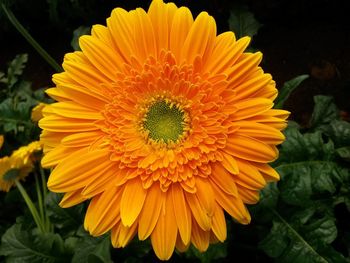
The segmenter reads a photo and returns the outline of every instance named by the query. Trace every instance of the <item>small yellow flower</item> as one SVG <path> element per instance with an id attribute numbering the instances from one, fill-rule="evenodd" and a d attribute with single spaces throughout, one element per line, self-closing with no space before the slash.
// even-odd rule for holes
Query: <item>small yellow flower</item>
<path id="1" fill-rule="evenodd" d="M 35 106 L 32 110 L 31 115 L 31 120 L 34 122 L 38 122 L 43 116 L 42 110 L 49 104 L 43 103 L 39 103 L 39 104 Z"/>
<path id="2" fill-rule="evenodd" d="M 0 159 L 0 190 L 3 191 L 8 192 L 13 185 L 15 185 L 14 178 L 8 175 L 12 172 L 14 173 L 13 177 L 14 177 L 18 180 L 22 180 L 33 170 L 35 158 L 33 154 L 41 150 L 41 142 L 35 141 L 26 146 L 23 146 L 13 152 L 11 156 L 6 156 Z"/>

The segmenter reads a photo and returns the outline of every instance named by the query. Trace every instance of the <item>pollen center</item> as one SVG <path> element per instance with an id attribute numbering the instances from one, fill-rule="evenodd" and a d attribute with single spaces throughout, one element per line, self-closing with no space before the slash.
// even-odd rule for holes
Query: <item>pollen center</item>
<path id="1" fill-rule="evenodd" d="M 183 135 L 185 126 L 184 117 L 184 111 L 180 108 L 172 103 L 162 100 L 156 102 L 150 106 L 147 113 L 146 112 L 145 120 L 143 124 L 144 128 L 149 131 L 149 138 L 159 142 L 161 140 L 167 143 L 170 141 L 176 142 Z"/>

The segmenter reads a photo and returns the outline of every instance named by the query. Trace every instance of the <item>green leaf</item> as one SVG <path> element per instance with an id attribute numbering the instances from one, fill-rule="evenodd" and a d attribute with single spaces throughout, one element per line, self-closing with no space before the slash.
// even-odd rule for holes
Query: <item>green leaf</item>
<path id="1" fill-rule="evenodd" d="M 348 160 L 346 161 L 350 161 L 350 146 L 346 146 L 348 147 L 343 147 L 336 149 L 336 153 L 342 158 Z"/>
<path id="2" fill-rule="evenodd" d="M 71 45 L 74 50 L 77 51 L 81 50 L 79 44 L 79 38 L 83 35 L 90 34 L 91 30 L 91 27 L 81 26 L 79 27 L 73 31 L 73 37 L 71 41 Z"/>
<path id="3" fill-rule="evenodd" d="M 280 90 L 279 89 L 279 94 L 275 101 L 275 105 L 274 108 L 279 109 L 283 108 L 283 106 L 285 102 L 293 91 L 306 79 L 309 78 L 309 75 L 300 75 L 284 83 L 284 84 Z"/>
<path id="4" fill-rule="evenodd" d="M 260 242 L 259 247 L 265 251 L 270 257 L 276 258 L 277 262 L 296 263 L 311 263 L 320 262 L 324 263 L 328 262 L 312 245 L 308 240 L 299 233 L 296 228 L 284 219 L 278 212 L 274 211 L 277 221 L 273 221 L 273 226 L 268 236 Z M 331 234 L 332 238 L 334 237 L 333 229 L 324 231 L 324 229 L 320 230 L 314 228 L 314 225 L 310 225 L 309 228 L 305 227 L 306 235 L 307 238 L 315 237 L 319 236 L 324 237 L 325 234 Z M 316 240 L 322 245 L 323 240 Z"/>
<path id="5" fill-rule="evenodd" d="M 335 219 L 327 215 L 322 218 L 312 220 L 309 224 L 302 227 L 301 230 L 304 234 L 305 239 L 309 241 L 309 242 L 313 247 L 317 247 L 322 244 L 329 244 L 333 242 L 337 236 L 337 229 L 334 220 Z"/>
<path id="6" fill-rule="evenodd" d="M 110 239 L 108 235 L 106 235 L 103 237 L 93 237 L 87 234 L 85 236 L 79 239 L 75 248 L 75 252 L 71 263 L 95 263 L 99 262 L 104 263 L 112 262 L 110 252 Z"/>
<path id="7" fill-rule="evenodd" d="M 234 32 L 236 36 L 237 39 L 242 38 L 240 37 L 247 36 L 252 37 L 257 34 L 257 33 L 259 29 L 262 25 L 255 19 L 254 14 L 248 11 L 246 7 L 237 6 L 233 11 L 232 9 L 229 19 L 229 26 L 230 30 Z"/>
<path id="8" fill-rule="evenodd" d="M 17 81 L 18 80 L 18 76 L 22 75 L 23 71 L 28 60 L 28 55 L 26 54 L 18 54 L 10 63 L 7 73 L 7 83 L 8 87 L 12 87 Z"/>
<path id="9" fill-rule="evenodd" d="M 41 262 L 49 263 L 64 262 L 69 262 L 71 256 L 67 252 L 62 239 L 58 234 L 49 233 L 41 234 L 40 233 L 34 234 L 27 230 L 22 229 L 20 224 L 16 224 L 9 228 L 2 237 L 2 242 L 0 248 L 0 255 L 6 256 L 6 262 L 9 263 L 32 262 L 30 263 Z"/>
<path id="10" fill-rule="evenodd" d="M 283 201 L 289 204 L 294 205 L 303 206 L 307 205 L 307 200 L 309 200 L 312 194 L 312 189 L 310 173 L 310 168 L 306 165 L 298 165 L 293 167 L 292 170 L 290 166 L 280 167 L 278 171 L 284 179 L 279 183 L 280 189 L 280 195 Z"/>
<path id="11" fill-rule="evenodd" d="M 259 244 L 259 248 L 263 250 L 269 256 L 273 258 L 276 258 L 282 255 L 283 251 L 288 247 L 289 242 L 289 238 L 284 235 L 279 234 L 285 231 L 284 228 L 283 224 L 279 223 L 280 222 L 273 221 L 273 225 L 271 231 Z"/>
<path id="12" fill-rule="evenodd" d="M 58 194 L 50 192 L 47 196 L 46 201 L 47 213 L 51 221 L 57 229 L 60 229 L 60 232 L 64 235 L 69 235 L 75 232 L 78 227 L 83 223 L 83 205 L 77 205 L 73 207 L 69 208 L 62 208 L 58 205 L 62 197 Z"/>
<path id="13" fill-rule="evenodd" d="M 260 199 L 259 204 L 262 206 L 269 208 L 274 208 L 276 207 L 279 195 L 279 190 L 276 182 L 271 182 L 273 183 L 270 183 L 260 191 Z"/>
<path id="14" fill-rule="evenodd" d="M 318 96 L 314 96 L 314 100 L 315 104 L 313 112 L 311 118 L 310 122 L 310 126 L 314 129 L 318 129 L 323 130 L 325 125 L 326 125 L 335 120 L 339 119 L 339 112 L 337 106 L 336 106 L 332 97 L 319 95 Z"/>
<path id="15" fill-rule="evenodd" d="M 350 123 L 345 121 L 335 120 L 334 120 L 325 128 L 325 132 L 334 142 L 337 148 L 339 147 L 350 146 Z"/>

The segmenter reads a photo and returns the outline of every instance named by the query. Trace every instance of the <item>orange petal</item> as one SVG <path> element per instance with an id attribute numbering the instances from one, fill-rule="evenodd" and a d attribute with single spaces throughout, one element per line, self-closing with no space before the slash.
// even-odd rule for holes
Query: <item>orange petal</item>
<path id="1" fill-rule="evenodd" d="M 243 53 L 233 66 L 228 70 L 227 75 L 228 73 L 229 86 L 235 86 L 238 84 L 242 83 L 251 72 L 257 69 L 258 66 L 262 59 L 262 54 L 261 52 L 257 52 L 253 54 L 249 53 Z"/>
<path id="2" fill-rule="evenodd" d="M 227 236 L 226 222 L 225 219 L 224 213 L 221 207 L 217 204 L 215 204 L 215 208 L 214 215 L 212 219 L 212 230 L 215 235 L 219 241 L 224 242 Z"/>
<path id="3" fill-rule="evenodd" d="M 259 97 L 257 96 L 256 96 L 256 92 L 263 89 L 269 84 L 273 77 L 269 74 L 265 74 L 261 73 L 256 76 L 251 78 L 234 88 L 236 92 L 235 101 L 239 101 L 239 100 L 251 98 L 254 97 Z"/>
<path id="4" fill-rule="evenodd" d="M 81 189 L 78 190 L 77 190 L 65 193 L 62 199 L 59 204 L 61 208 L 68 208 L 76 205 L 88 199 L 81 195 Z"/>
<path id="5" fill-rule="evenodd" d="M 184 194 L 182 188 L 179 184 L 173 184 L 171 188 L 172 195 L 176 220 L 179 231 L 179 234 L 182 240 L 181 244 L 182 243 L 186 246 L 189 244 L 191 236 L 191 213 L 185 199 Z"/>
<path id="6" fill-rule="evenodd" d="M 127 181 L 126 183 L 121 202 L 121 218 L 123 225 L 130 227 L 134 223 L 136 219 L 139 215 L 143 206 L 146 196 L 147 191 L 142 187 L 142 182 L 139 178 L 135 178 L 137 179 Z"/>
<path id="7" fill-rule="evenodd" d="M 172 22 L 173 17 L 177 9 L 177 8 L 173 3 L 166 4 L 161 0 L 153 0 L 149 8 L 148 14 L 152 23 L 155 35 L 156 46 L 158 51 L 164 49 L 169 50 L 169 38 Z"/>
<path id="8" fill-rule="evenodd" d="M 212 164 L 212 172 L 209 178 L 211 180 L 225 192 L 230 195 L 237 196 L 237 189 L 236 185 L 232 176 L 219 162 L 216 162 Z"/>
<path id="9" fill-rule="evenodd" d="M 96 236 L 102 235 L 111 229 L 116 223 L 119 219 L 120 213 L 120 203 L 122 192 L 122 188 L 111 187 L 105 191 L 97 198 L 93 198 L 91 202 L 87 211 L 87 217 L 88 222 L 85 223 L 91 235 Z"/>
<path id="10" fill-rule="evenodd" d="M 73 153 L 67 158 L 60 162 L 52 172 L 49 178 L 48 183 L 48 187 L 51 191 L 60 192 L 68 192 L 76 190 L 81 188 L 85 186 L 96 177 L 103 176 L 103 173 L 100 171 L 110 163 L 109 158 L 109 152 L 104 150 L 92 151 L 88 151 L 85 147 Z"/>
<path id="11" fill-rule="evenodd" d="M 198 198 L 196 194 L 192 194 L 187 192 L 185 192 L 185 196 L 188 204 L 192 212 L 193 216 L 203 230 L 210 230 L 211 226 L 211 219 L 204 207 L 202 207 L 201 203 Z"/>
<path id="12" fill-rule="evenodd" d="M 191 11 L 188 8 L 184 7 L 180 7 L 180 8 L 176 10 L 172 23 L 171 27 L 170 38 L 169 43 L 170 41 L 170 49 L 176 58 L 178 63 L 180 62 L 180 58 L 182 47 L 183 46 L 178 44 L 180 43 L 184 43 L 190 30 L 193 23 L 193 19 Z"/>
<path id="13" fill-rule="evenodd" d="M 232 174 L 236 174 L 239 173 L 239 169 L 237 164 L 235 158 L 234 158 L 229 154 L 223 153 L 223 161 L 222 159 L 221 163 L 227 171 L 228 171 Z"/>
<path id="14" fill-rule="evenodd" d="M 256 139 L 245 136 L 232 134 L 228 139 L 226 146 L 223 150 L 234 156 L 242 159 L 251 161 L 264 163 L 273 161 L 277 158 L 278 154 L 276 147 L 268 145 L 267 144 Z"/>
<path id="15" fill-rule="evenodd" d="M 216 24 L 214 19 L 205 12 L 201 12 L 196 18 L 189 32 L 185 41 L 182 46 L 181 57 L 180 62 L 185 60 L 189 63 L 193 63 L 198 55 L 202 60 L 211 53 L 212 48 L 213 48 L 216 35 Z"/>
<path id="16" fill-rule="evenodd" d="M 131 227 L 127 227 L 122 224 L 122 222 L 118 222 L 113 228 L 111 232 L 111 239 L 113 247 L 119 248 L 121 247 L 125 247 L 133 238 L 136 234 L 137 230 L 137 223 L 134 223 Z"/>
<path id="17" fill-rule="evenodd" d="M 124 59 L 126 62 L 130 62 L 130 57 L 133 53 L 134 47 L 134 33 L 133 33 L 135 21 L 134 13 L 128 12 L 121 8 L 115 8 L 112 12 L 111 17 L 107 19 L 107 26 L 111 34 L 114 43 L 119 53 Z"/>
<path id="18" fill-rule="evenodd" d="M 155 183 L 148 189 L 147 194 L 138 222 L 139 222 L 138 231 L 138 236 L 140 240 L 145 240 L 153 232 L 154 228 L 157 223 L 160 213 L 165 197 L 163 192 L 159 188 L 158 184 Z"/>
<path id="19" fill-rule="evenodd" d="M 88 132 L 75 133 L 64 137 L 61 141 L 62 145 L 70 147 L 83 147 L 91 145 L 92 143 L 103 136 L 103 133 L 100 131 L 90 131 L 92 132 L 86 131 Z"/>
<path id="20" fill-rule="evenodd" d="M 116 76 L 118 72 L 121 72 L 122 70 L 121 66 L 124 62 L 117 52 L 116 52 L 110 47 L 97 38 L 90 36 L 83 36 L 79 38 L 79 44 L 85 56 L 86 56 L 93 66 L 97 68 L 99 72 L 107 77 L 112 80 L 117 80 Z"/>
<path id="21" fill-rule="evenodd" d="M 259 200 L 259 191 L 249 189 L 243 186 L 239 185 L 237 185 L 238 192 L 240 197 L 245 204 L 256 204 Z"/>
<path id="22" fill-rule="evenodd" d="M 143 63 L 151 54 L 154 58 L 157 55 L 156 48 L 155 36 L 150 18 L 144 10 L 138 7 L 134 12 L 135 16 L 135 26 L 134 31 L 135 47 L 135 51 L 140 63 Z"/>
<path id="23" fill-rule="evenodd" d="M 250 43 L 250 37 L 244 37 L 240 39 L 236 42 L 234 34 L 231 32 L 226 32 L 216 37 L 214 49 L 210 59 L 207 63 L 209 68 L 205 69 L 213 74 L 222 73 L 229 71 L 230 69 L 235 63 Z"/>
<path id="24" fill-rule="evenodd" d="M 192 235 L 191 240 L 193 245 L 201 252 L 203 252 L 207 250 L 209 246 L 210 235 L 210 231 L 205 231 L 199 226 L 195 220 L 193 220 L 192 225 Z"/>
<path id="25" fill-rule="evenodd" d="M 233 124 L 239 126 L 239 130 L 235 133 L 238 135 L 243 135 L 255 138 L 268 144 L 272 144 L 276 145 L 281 143 L 285 140 L 285 136 L 277 129 L 264 124 L 259 123 L 251 121 L 238 121 Z"/>
<path id="26" fill-rule="evenodd" d="M 59 145 L 52 150 L 45 154 L 41 161 L 41 165 L 44 167 L 52 167 L 56 165 L 62 161 L 77 150 L 80 148 L 68 148 L 61 145 Z"/>
<path id="27" fill-rule="evenodd" d="M 238 167 L 239 165 L 240 173 L 236 175 L 235 174 L 236 183 L 242 185 L 247 188 L 254 190 L 262 189 L 266 184 L 266 182 L 263 177 L 255 166 L 250 164 L 251 163 L 243 160 L 237 159 Z"/>
<path id="28" fill-rule="evenodd" d="M 70 118 L 70 119 L 62 117 L 57 117 L 53 115 L 51 116 L 47 116 L 42 118 L 39 122 L 39 127 L 45 130 L 56 132 L 76 132 L 93 131 L 98 129 L 98 127 L 94 125 L 93 121 L 89 120 L 75 119 Z"/>
<path id="29" fill-rule="evenodd" d="M 232 121 L 236 121 L 241 120 L 261 114 L 267 111 L 272 108 L 273 104 L 271 100 L 262 98 L 250 98 L 252 99 L 240 100 L 242 101 L 237 101 L 234 106 L 237 108 L 237 111 L 233 114 L 232 119 Z"/>
<path id="30" fill-rule="evenodd" d="M 250 215 L 247 209 L 240 198 L 229 195 L 224 192 L 214 184 L 212 186 L 216 199 L 217 203 L 227 212 L 235 219 L 239 222 L 243 224 L 249 224 L 249 223 L 251 219 Z"/>
<path id="31" fill-rule="evenodd" d="M 168 260 L 171 256 L 174 250 L 177 237 L 177 226 L 175 216 L 174 206 L 172 197 L 170 192 L 167 192 L 166 199 L 164 203 L 156 226 L 154 230 L 151 235 L 151 240 L 154 251 L 159 259 L 164 260 Z"/>
<path id="32" fill-rule="evenodd" d="M 254 166 L 256 166 L 264 178 L 267 182 L 271 182 L 280 180 L 280 177 L 277 171 L 269 165 L 267 164 L 259 163 L 255 163 Z"/>

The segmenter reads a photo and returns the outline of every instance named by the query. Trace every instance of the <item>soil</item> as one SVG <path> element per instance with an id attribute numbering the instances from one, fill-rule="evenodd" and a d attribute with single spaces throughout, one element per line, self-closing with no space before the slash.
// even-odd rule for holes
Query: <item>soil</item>
<path id="1" fill-rule="evenodd" d="M 252 45 L 264 53 L 264 59 L 262 65 L 265 71 L 271 73 L 276 81 L 277 87 L 281 87 L 284 82 L 300 74 L 309 74 L 310 78 L 303 82 L 299 88 L 293 92 L 284 107 L 292 112 L 291 118 L 306 126 L 313 107 L 313 96 L 318 94 L 333 95 L 337 104 L 345 117 L 350 110 L 349 102 L 350 95 L 350 23 L 346 23 L 349 9 L 345 1 L 315 0 L 304 1 L 300 0 L 296 1 L 266 0 L 261 1 L 243 0 L 238 4 L 246 4 L 263 26 L 254 38 Z M 1 41 L 4 48 L 0 50 L 0 62 L 1 68 L 18 53 L 29 53 L 29 62 L 24 76 L 33 82 L 33 88 L 51 86 L 51 76 L 54 72 L 50 67 L 16 31 L 8 28 L 6 32 L 1 32 Z M 58 62 L 62 61 L 64 54 L 73 50 L 70 46 L 71 34 L 69 28 L 49 27 L 45 21 L 45 15 L 41 18 L 31 16 L 27 13 L 23 13 L 22 9 L 16 10 L 15 5 L 14 9 L 19 13 L 18 19 L 23 21 L 33 35 L 42 45 Z M 188 1 L 175 1 L 179 5 L 184 5 L 189 7 L 195 15 L 204 10 L 209 12 L 216 19 L 219 33 L 228 30 L 229 7 L 238 3 L 226 0 L 206 1 Z M 72 29 L 87 23 L 103 23 L 114 5 L 105 0 L 105 8 L 99 8 L 97 14 L 90 19 L 83 19 L 69 20 Z M 118 5 L 127 9 L 132 9 L 138 6 L 147 7 L 148 1 L 121 1 Z"/>

